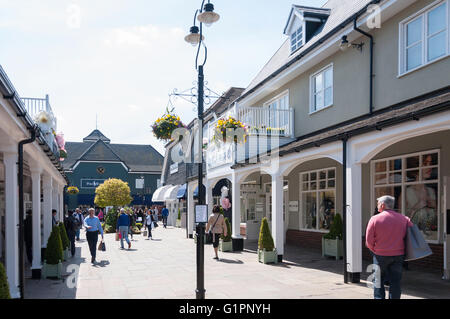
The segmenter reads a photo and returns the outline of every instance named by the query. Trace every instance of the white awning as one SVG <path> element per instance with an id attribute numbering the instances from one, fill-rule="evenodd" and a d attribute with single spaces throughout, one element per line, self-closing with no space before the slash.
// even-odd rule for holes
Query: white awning
<path id="1" fill-rule="evenodd" d="M 167 185 L 159 188 L 155 191 L 152 197 L 152 201 L 155 202 L 164 202 L 164 197 L 165 193 L 168 189 L 172 187 L 172 185 Z"/>
<path id="2" fill-rule="evenodd" d="M 178 200 L 177 196 L 178 192 L 178 191 L 181 187 L 181 185 L 175 185 L 177 186 L 172 186 L 168 189 L 167 190 L 164 195 L 164 199 L 165 201 L 172 200 Z"/>

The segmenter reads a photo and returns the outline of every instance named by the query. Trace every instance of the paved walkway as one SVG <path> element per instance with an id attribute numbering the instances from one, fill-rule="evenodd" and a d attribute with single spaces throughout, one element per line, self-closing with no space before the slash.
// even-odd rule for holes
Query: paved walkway
<path id="1" fill-rule="evenodd" d="M 135 235 L 131 250 L 119 250 L 120 244 L 114 240 L 114 234 L 105 235 L 107 252 L 98 252 L 97 260 L 99 265 L 91 266 L 89 251 L 84 233 L 81 242 L 77 243 L 76 256 L 64 264 L 64 271 L 71 265 L 80 266 L 77 281 L 74 274 L 65 273 L 63 280 L 26 280 L 26 298 L 65 299 L 109 298 L 194 299 L 196 286 L 196 247 L 193 240 L 185 238 L 186 230 L 172 227 L 165 229 L 159 227 L 154 232 L 154 241 L 148 241 L 141 235 Z M 214 253 L 211 245 L 205 245 L 205 272 L 206 298 L 261 299 L 309 298 L 316 299 L 362 299 L 371 299 L 373 295 L 372 290 L 366 287 L 366 283 L 344 285 L 341 271 L 343 262 L 322 258 L 320 253 L 287 246 L 284 263 L 274 265 L 266 265 L 258 263 L 254 243 L 248 243 L 244 252 L 230 253 L 220 253 L 221 261 L 212 260 Z M 425 273 L 412 270 L 404 273 L 403 292 L 402 298 L 450 298 L 450 282 L 442 281 L 437 273 Z M 76 281 L 77 287 L 72 289 L 67 286 Z"/>

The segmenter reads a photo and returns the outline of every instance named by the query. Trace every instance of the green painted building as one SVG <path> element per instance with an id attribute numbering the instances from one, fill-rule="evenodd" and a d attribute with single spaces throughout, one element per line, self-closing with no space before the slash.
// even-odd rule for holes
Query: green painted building
<path id="1" fill-rule="evenodd" d="M 76 195 L 65 194 L 66 209 L 74 209 L 80 206 L 87 206 L 94 207 L 95 189 L 109 178 L 117 178 L 129 183 L 132 198 L 134 199 L 130 206 L 148 206 L 152 205 L 153 192 L 158 188 L 164 159 L 162 155 L 149 145 L 119 144 L 111 144 L 111 141 L 98 130 L 94 130 L 90 135 L 83 139 L 83 142 L 66 142 L 66 148 L 68 156 L 63 163 L 64 170 L 70 182 L 69 186 L 76 186 L 81 191 Z"/>

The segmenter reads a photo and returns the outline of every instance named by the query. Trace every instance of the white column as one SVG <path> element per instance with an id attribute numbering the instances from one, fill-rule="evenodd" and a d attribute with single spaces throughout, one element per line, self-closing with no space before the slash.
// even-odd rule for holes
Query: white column
<path id="1" fill-rule="evenodd" d="M 189 184 L 188 187 L 188 195 L 187 193 L 188 199 L 188 223 L 187 228 L 188 226 L 188 232 L 189 236 L 193 235 L 194 221 L 195 223 L 194 216 L 194 208 L 195 210 L 194 204 L 193 193 L 195 189 L 195 185 Z"/>
<path id="2" fill-rule="evenodd" d="M 240 195 L 241 184 L 238 177 L 236 173 L 233 173 L 232 178 L 232 234 L 232 239 L 243 239 L 240 232 L 241 214 L 241 202 Z"/>
<path id="3" fill-rule="evenodd" d="M 208 217 L 212 214 L 213 206 L 213 201 L 212 188 L 212 184 L 207 178 L 205 182 L 206 194 L 206 203 L 208 206 Z"/>
<path id="4" fill-rule="evenodd" d="M 59 211 L 60 221 L 64 221 L 65 214 L 64 207 L 64 186 L 60 186 L 59 191 Z"/>
<path id="5" fill-rule="evenodd" d="M 284 235 L 283 206 L 283 177 L 280 173 L 275 173 L 271 176 L 272 178 L 272 236 L 274 240 L 275 247 L 277 251 L 278 256 L 282 256 L 284 253 Z"/>
<path id="6" fill-rule="evenodd" d="M 6 272 L 10 289 L 11 298 L 20 298 L 20 293 L 18 289 L 19 281 L 19 272 L 18 229 L 18 167 L 17 168 L 18 157 L 18 153 L 4 153 L 3 161 L 5 166 L 5 209 L 6 213 L 5 220 L 5 250 Z"/>
<path id="7" fill-rule="evenodd" d="M 51 212 L 52 208 L 52 178 L 47 175 L 43 175 L 43 224 L 43 228 L 44 234 L 42 243 L 44 248 L 48 247 L 47 246 L 47 242 L 51 232 L 52 228 L 52 216 Z"/>
<path id="8" fill-rule="evenodd" d="M 33 254 L 32 269 L 42 269 L 41 258 L 41 249 L 42 245 L 41 240 L 41 177 L 42 169 L 31 169 L 32 187 L 32 248 Z"/>
<path id="9" fill-rule="evenodd" d="M 360 163 L 352 164 L 351 157 L 348 163 L 346 171 L 347 173 L 347 190 L 346 194 L 347 198 L 347 209 L 346 224 L 347 228 L 346 235 L 347 259 L 347 271 L 350 273 L 362 273 L 362 200 L 361 202 L 362 194 L 362 166 Z"/>

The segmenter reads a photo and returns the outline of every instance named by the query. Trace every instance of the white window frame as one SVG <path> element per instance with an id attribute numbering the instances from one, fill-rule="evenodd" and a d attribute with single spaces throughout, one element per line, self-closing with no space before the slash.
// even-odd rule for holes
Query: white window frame
<path id="1" fill-rule="evenodd" d="M 371 191 L 371 207 L 376 204 L 375 191 L 375 167 L 376 163 L 398 159 L 402 159 L 402 179 L 401 183 L 390 183 L 387 185 L 394 186 L 401 186 L 403 195 L 404 194 L 407 186 L 413 184 L 405 182 L 406 162 L 407 158 L 415 156 L 419 156 L 421 161 L 423 155 L 433 153 L 437 153 L 438 159 L 438 178 L 437 182 L 438 186 L 437 199 L 437 218 L 438 224 L 437 235 L 437 240 L 426 240 L 428 243 L 437 244 L 441 243 L 441 220 L 440 216 L 441 208 L 441 161 L 440 149 L 433 149 L 431 150 L 423 151 L 419 152 L 400 155 L 390 157 L 381 159 L 374 160 L 370 162 L 371 176 L 370 175 Z M 401 214 L 405 216 L 405 212 L 406 204 L 405 197 L 402 195 L 402 201 L 401 205 L 402 209 Z M 374 214 L 374 211 L 371 209 L 371 218 Z M 421 172 L 422 168 L 419 163 L 419 172 Z M 420 180 L 420 185 L 422 182 Z"/>
<path id="2" fill-rule="evenodd" d="M 277 102 L 277 106 L 276 109 L 279 109 L 279 101 L 282 99 L 287 97 L 287 105 L 288 105 L 286 109 L 289 109 L 290 107 L 289 93 L 289 89 L 288 89 L 277 95 L 268 101 L 263 104 L 263 107 L 269 107 L 275 102 Z"/>
<path id="3" fill-rule="evenodd" d="M 319 224 L 317 219 L 316 222 L 316 229 L 312 229 L 304 228 L 303 221 L 303 213 L 302 209 L 303 205 L 303 193 L 309 193 L 316 192 L 317 196 L 316 197 L 316 210 L 318 209 L 319 196 L 317 195 L 321 192 L 334 191 L 335 199 L 335 214 L 338 214 L 337 207 L 337 167 L 330 167 L 326 168 L 323 168 L 315 170 L 305 171 L 299 173 L 299 213 L 298 211 L 299 217 L 299 230 L 302 231 L 325 233 L 323 234 L 329 233 L 329 230 L 323 230 L 317 229 Z M 303 191 L 303 182 L 302 175 L 306 174 L 315 173 L 319 174 L 319 172 L 323 171 L 327 171 L 330 170 L 334 170 L 335 174 L 335 184 L 334 188 L 328 188 L 328 176 L 326 179 L 326 189 L 319 189 L 319 178 L 317 178 L 317 189 L 313 190 Z M 317 216 L 320 212 L 316 211 Z"/>
<path id="4" fill-rule="evenodd" d="M 293 32 L 289 34 L 290 48 L 290 50 L 291 54 L 295 52 L 299 49 L 304 46 L 306 37 L 305 38 L 306 24 L 305 20 L 303 20 L 298 28 L 296 28 Z M 295 49 L 292 41 L 292 37 L 294 33 L 297 33 L 300 28 L 302 29 L 302 36 L 299 42 L 297 39 L 298 35 L 296 34 L 296 38 Z"/>
<path id="5" fill-rule="evenodd" d="M 450 0 L 438 0 L 429 5 L 413 15 L 407 18 L 399 23 L 399 64 L 398 77 L 401 77 L 446 58 L 450 55 L 450 22 L 449 24 L 450 16 Z M 446 30 L 447 34 L 446 49 L 446 53 L 442 56 L 431 61 L 428 61 L 428 39 L 429 37 L 427 33 L 428 19 L 428 13 L 444 3 L 447 5 L 446 20 Z M 407 37 L 407 26 L 412 22 L 421 17 L 423 18 L 422 31 L 422 64 L 410 70 L 407 70 L 407 49 L 406 45 Z"/>
<path id="6" fill-rule="evenodd" d="M 318 112 L 325 109 L 333 106 L 334 102 L 334 66 L 333 62 L 310 76 L 310 115 Z M 330 69 L 331 70 L 332 76 L 332 83 L 331 90 L 332 92 L 331 97 L 331 101 L 328 105 L 324 104 L 324 106 L 318 109 L 316 108 L 315 103 L 315 95 L 316 95 L 314 87 L 315 87 L 315 78 L 321 74 L 326 74 L 324 73 Z M 323 86 L 323 91 L 324 93 L 326 88 L 325 85 L 325 76 L 323 76 L 323 82 L 324 88 Z M 324 95 L 324 100 L 325 98 L 325 93 Z"/>

